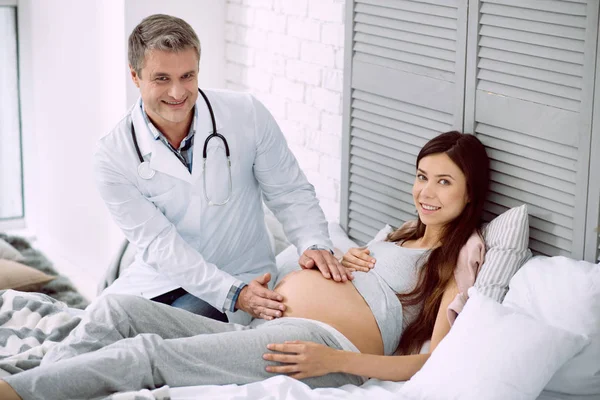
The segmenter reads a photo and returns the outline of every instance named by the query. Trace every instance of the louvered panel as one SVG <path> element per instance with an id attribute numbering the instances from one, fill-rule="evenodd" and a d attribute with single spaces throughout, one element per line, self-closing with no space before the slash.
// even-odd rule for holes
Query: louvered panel
<path id="1" fill-rule="evenodd" d="M 565 239 L 572 240 L 573 236 L 572 230 L 555 222 L 549 222 L 538 217 L 539 213 L 537 208 L 534 207 L 529 210 L 529 221 L 530 227 L 546 232 L 551 232 L 560 237 Z M 486 204 L 484 213 L 487 215 L 486 219 L 491 216 L 499 215 L 510 209 L 510 208 L 488 201 Z M 563 221 L 563 223 L 570 224 L 569 219 Z M 543 211 L 543 214 L 548 215 L 547 211 Z"/>
<path id="2" fill-rule="evenodd" d="M 489 147 L 487 152 L 490 159 L 513 166 L 517 168 L 521 168 L 525 171 L 531 171 L 557 179 L 568 182 L 569 180 L 574 181 L 575 177 L 577 176 L 575 172 L 566 170 L 566 169 L 549 164 L 543 161 L 540 162 L 504 151 L 499 151 Z M 553 155 L 548 155 L 548 159 L 552 159 Z"/>
<path id="3" fill-rule="evenodd" d="M 530 238 L 536 240 L 540 242 L 545 243 L 559 249 L 569 252 L 572 245 L 571 240 L 568 240 L 561 237 L 545 231 L 534 228 L 530 226 Z"/>
<path id="4" fill-rule="evenodd" d="M 366 226 L 355 220 L 350 220 L 349 227 L 349 237 L 354 238 L 356 242 L 360 244 L 364 244 L 370 241 L 378 231 L 370 227 Z"/>
<path id="5" fill-rule="evenodd" d="M 584 43 L 580 40 L 566 38 L 533 33 L 529 33 L 523 36 L 522 32 L 502 27 L 486 25 L 481 28 L 480 33 L 483 37 L 488 38 L 502 39 L 516 43 L 525 44 L 536 45 L 549 48 L 558 49 L 570 52 L 583 53 L 584 49 Z M 545 53 L 541 55 L 544 57 Z"/>
<path id="6" fill-rule="evenodd" d="M 374 35 L 366 33 L 357 32 L 355 36 L 355 42 L 364 44 L 365 47 L 374 46 L 392 50 L 387 57 L 403 61 L 413 62 L 433 68 L 443 69 L 449 72 L 453 73 L 454 61 L 455 56 L 454 52 L 450 50 L 446 50 L 427 45 Z M 402 56 L 406 53 L 415 54 L 410 58 L 406 58 L 410 56 Z"/>
<path id="7" fill-rule="evenodd" d="M 414 170 L 410 173 L 398 170 L 394 170 L 393 168 L 381 165 L 381 164 L 368 159 L 362 158 L 358 156 L 353 155 L 350 159 L 353 166 L 367 169 L 378 173 L 384 176 L 397 179 L 408 184 L 412 184 L 414 181 Z"/>
<path id="8" fill-rule="evenodd" d="M 376 171 L 369 170 L 369 169 L 360 167 L 356 165 L 352 165 L 350 168 L 351 180 L 356 177 L 360 177 L 366 180 L 375 181 L 387 186 L 395 188 L 404 193 L 411 193 L 412 189 L 412 182 L 408 182 L 383 175 Z"/>
<path id="9" fill-rule="evenodd" d="M 515 52 L 513 53 L 522 54 L 542 58 L 556 60 L 571 64 L 577 64 L 581 65 L 583 62 L 583 53 L 571 50 L 565 50 L 519 42 L 491 37 L 482 36 L 479 42 L 479 47 Z"/>
<path id="10" fill-rule="evenodd" d="M 371 15 L 362 13 L 355 14 L 355 24 L 367 25 L 375 27 L 383 27 L 407 32 L 411 32 L 418 35 L 424 39 L 421 40 L 428 40 L 438 38 L 444 40 L 451 41 L 455 41 L 455 30 L 446 28 L 424 25 L 407 21 L 402 21 L 402 23 L 392 19 L 375 15 Z"/>
<path id="11" fill-rule="evenodd" d="M 424 1 L 404 0 L 357 0 L 357 3 L 369 4 L 371 5 L 406 11 L 414 12 L 422 14 L 456 19 L 457 15 L 456 9 L 457 5 L 457 1 L 448 1 L 442 4 Z"/>
<path id="12" fill-rule="evenodd" d="M 521 144 L 508 141 L 505 137 L 501 136 L 501 138 L 480 134 L 478 130 L 478 137 L 487 148 L 499 151 L 496 154 L 503 152 L 509 155 L 522 157 L 525 162 L 530 161 L 538 162 L 535 164 L 531 163 L 525 165 L 539 165 L 535 170 L 547 168 L 549 166 L 554 166 L 574 172 L 576 171 L 577 161 L 569 158 L 563 157 L 537 149 L 528 147 Z M 518 162 L 517 166 L 522 166 Z M 555 171 L 552 171 L 553 176 Z M 538 163 L 544 164 L 543 166 Z"/>
<path id="13" fill-rule="evenodd" d="M 369 142 L 381 145 L 388 148 L 396 150 L 416 156 L 420 150 L 420 146 L 414 146 L 404 141 L 400 141 L 395 138 L 391 138 L 383 136 L 370 132 L 359 129 L 354 129 L 353 134 L 354 138 L 360 138 Z"/>
<path id="14" fill-rule="evenodd" d="M 394 210 L 394 215 L 400 216 L 405 215 L 410 215 L 410 213 L 414 211 L 415 208 L 412 202 L 408 203 L 403 201 L 386 195 L 378 192 L 372 191 L 360 185 L 351 182 L 350 189 L 353 194 L 360 195 L 373 201 L 375 201 L 379 204 L 383 204 L 388 206 Z"/>
<path id="15" fill-rule="evenodd" d="M 356 99 L 353 104 L 355 110 L 361 110 L 380 118 L 391 119 L 413 125 L 420 128 L 428 129 L 430 134 L 436 134 L 433 132 L 438 132 L 442 129 L 446 129 L 449 125 L 427 118 L 426 118 L 413 114 L 406 113 L 402 111 L 390 108 L 384 107 L 374 104 L 365 102 L 364 101 Z"/>
<path id="16" fill-rule="evenodd" d="M 453 66 L 453 62 L 440 59 L 435 59 L 417 54 L 404 52 L 362 42 L 357 42 L 354 46 L 354 51 L 359 54 L 367 54 L 375 57 L 375 61 L 370 61 L 375 64 L 380 64 L 384 66 L 383 60 L 377 60 L 377 58 L 387 59 L 398 62 L 396 65 L 400 66 L 404 64 L 423 67 L 422 69 L 411 70 L 406 72 L 411 72 L 422 71 L 424 75 L 427 71 L 434 70 L 436 73 L 435 77 L 445 77 L 451 80 L 454 73 L 452 72 Z M 365 58 L 365 62 L 369 62 L 370 58 Z"/>
<path id="17" fill-rule="evenodd" d="M 529 182 L 544 182 L 544 185 L 558 191 L 565 191 L 569 193 L 574 193 L 576 188 L 575 182 L 564 181 L 548 175 L 532 171 L 508 164 L 492 159 L 490 163 L 491 170 L 502 174 L 509 177 L 520 177 Z"/>
<path id="18" fill-rule="evenodd" d="M 557 97 L 543 93 L 533 91 L 509 85 L 500 84 L 495 82 L 480 80 L 476 88 L 488 92 L 525 100 L 556 107 L 568 110 L 577 111 L 579 107 L 579 102 L 565 98 Z"/>
<path id="19" fill-rule="evenodd" d="M 354 185 L 354 191 L 361 193 L 371 191 L 384 196 L 391 201 L 400 200 L 401 203 L 408 204 L 408 208 L 401 205 L 397 207 L 409 213 L 414 210 L 413 198 L 410 192 L 401 192 L 394 188 L 380 184 L 380 183 L 368 180 L 361 177 L 353 175 L 349 181 Z"/>
<path id="20" fill-rule="evenodd" d="M 440 37 L 434 37 L 425 35 L 421 35 L 412 31 L 408 31 L 396 29 L 392 29 L 380 26 L 361 23 L 357 23 L 354 28 L 356 33 L 361 33 L 375 37 L 379 37 L 397 40 L 404 43 L 412 43 L 426 46 L 433 49 L 437 49 L 452 52 L 452 60 L 454 60 L 454 53 L 456 50 L 456 42 L 453 40 Z"/>
<path id="21" fill-rule="evenodd" d="M 534 98 L 533 94 L 527 92 L 535 92 L 536 98 L 542 98 L 538 93 L 543 93 L 549 96 L 547 102 L 554 102 L 558 107 L 562 104 L 571 104 L 571 107 L 575 107 L 579 103 L 581 91 L 579 88 L 574 88 L 562 85 L 546 82 L 526 77 L 522 77 L 512 74 L 507 74 L 499 72 L 481 69 L 478 78 L 482 81 L 487 81 L 502 85 L 516 86 L 520 89 L 524 91 L 523 97 L 528 96 Z M 559 98 L 553 100 L 553 96 Z"/>
<path id="22" fill-rule="evenodd" d="M 357 157 L 361 158 L 365 160 L 374 160 L 375 163 L 381 165 L 381 167 L 386 167 L 395 170 L 401 171 L 407 174 L 414 174 L 414 166 L 400 160 L 398 160 L 392 157 L 388 157 L 365 149 L 353 146 L 351 149 L 350 154 Z M 383 174 L 383 168 L 382 171 Z"/>
<path id="23" fill-rule="evenodd" d="M 375 230 L 377 232 L 382 229 L 385 225 L 385 223 L 381 223 L 369 216 L 355 211 L 350 211 L 350 218 L 364 225 L 365 226 Z"/>
<path id="24" fill-rule="evenodd" d="M 544 58 L 537 57 L 500 50 L 489 48 L 480 48 L 479 53 L 480 58 L 479 62 L 483 69 L 485 65 L 481 63 L 485 60 L 489 59 L 498 61 L 508 63 L 507 67 L 509 68 L 513 65 L 519 65 L 528 66 L 545 71 L 550 71 L 574 76 L 581 77 L 583 73 L 583 67 L 580 65 Z M 513 73 L 517 73 L 516 69 Z"/>
<path id="25" fill-rule="evenodd" d="M 535 216 L 541 220 L 571 230 L 572 228 L 572 217 L 569 215 L 564 215 L 547 208 L 548 207 L 543 207 L 529 203 L 528 208 L 529 214 Z M 499 193 L 492 190 L 489 194 L 486 208 L 492 212 L 496 213 L 496 210 L 492 207 L 497 205 L 507 209 L 517 207 L 523 204 L 524 200 L 511 197 L 504 193 Z M 502 186 L 498 186 L 497 189 L 502 190 Z M 498 216 L 501 213 L 497 213 Z"/>
<path id="26" fill-rule="evenodd" d="M 355 11 L 355 27 L 352 47 L 355 52 L 354 60 L 453 82 L 455 77 L 457 10 L 456 3 L 452 6 L 440 6 L 419 1 L 405 0 L 356 0 Z"/>
<path id="27" fill-rule="evenodd" d="M 422 137 L 427 138 L 436 136 L 436 131 L 410 124 L 400 120 L 385 117 L 374 114 L 357 109 L 352 110 L 352 118 L 356 120 L 364 122 L 368 125 L 378 125 L 382 127 L 386 127 L 391 129 L 395 129 L 407 133 L 413 133 Z"/>
<path id="28" fill-rule="evenodd" d="M 358 61 L 366 64 L 370 64 L 387 68 L 391 70 L 401 70 L 410 73 L 428 76 L 431 77 L 447 81 L 453 81 L 454 78 L 452 73 L 433 68 L 430 68 L 419 65 L 412 64 L 390 59 L 384 57 L 382 53 L 370 53 L 377 49 L 372 48 L 368 48 L 363 52 L 357 52 L 354 57 L 354 61 Z"/>
<path id="29" fill-rule="evenodd" d="M 537 204 L 541 207 L 547 208 L 550 211 L 558 213 L 564 216 L 573 218 L 573 207 L 562 203 L 538 196 L 536 194 L 499 183 L 494 180 L 494 176 L 492 176 L 492 181 L 490 184 L 490 191 L 499 195 L 504 195 L 512 198 L 526 204 Z"/>
<path id="30" fill-rule="evenodd" d="M 419 142 L 427 143 L 425 139 L 421 138 L 401 132 L 397 132 L 387 128 L 356 119 L 354 119 L 352 124 L 353 134 L 359 137 L 368 137 L 369 135 L 377 137 L 381 141 L 390 140 L 397 141 L 401 141 L 402 143 L 406 143 L 407 149 L 413 148 L 416 149 L 420 149 Z"/>
<path id="31" fill-rule="evenodd" d="M 540 184 L 528 181 L 524 179 L 510 176 L 491 170 L 491 182 L 503 185 L 511 190 L 515 190 L 521 192 L 525 192 L 536 197 L 537 202 L 542 203 L 548 201 L 558 202 L 561 206 L 564 205 L 569 206 L 574 204 L 574 194 L 552 189 L 546 186 L 544 182 Z"/>
<path id="32" fill-rule="evenodd" d="M 584 60 L 586 21 L 585 5 L 570 8 L 560 1 L 552 3 L 553 7 L 547 8 L 546 4 L 529 2 L 524 5 L 515 1 L 483 1 L 480 11 L 479 58 L 477 73 L 477 89 L 573 111 L 579 111 L 582 93 L 582 75 Z M 539 74 L 535 74 L 535 69 L 541 70 Z M 517 68 L 513 68 L 513 64 L 517 64 Z"/>
<path id="33" fill-rule="evenodd" d="M 410 22 L 432 27 L 439 28 L 456 29 L 456 17 L 450 16 L 441 16 L 432 14 L 428 12 L 428 5 L 415 1 L 411 1 L 416 5 L 420 4 L 419 11 L 410 11 L 390 8 L 382 5 L 374 5 L 366 4 L 361 0 L 357 0 L 355 10 L 356 14 L 365 14 L 389 18 L 400 22 Z M 383 3 L 381 0 L 375 3 Z"/>
<path id="34" fill-rule="evenodd" d="M 355 90 L 352 94 L 352 99 L 362 100 L 368 103 L 381 106 L 390 109 L 425 118 L 434 121 L 440 122 L 449 126 L 453 123 L 452 115 L 444 112 L 410 103 L 372 94 L 361 90 Z M 436 125 L 432 129 L 437 129 L 440 127 Z"/>
<path id="35" fill-rule="evenodd" d="M 511 28 L 519 31 L 528 32 L 560 37 L 564 37 L 583 41 L 585 33 L 583 29 L 540 22 L 509 17 L 505 17 L 496 15 L 492 15 L 483 13 L 480 20 L 482 26 L 488 25 Z M 486 9 L 483 7 L 482 11 Z"/>
<path id="36" fill-rule="evenodd" d="M 558 135 L 547 135 L 561 142 L 549 140 L 538 133 L 534 135 L 527 135 L 517 131 L 496 126 L 499 121 L 493 121 L 494 125 L 490 125 L 488 108 L 494 104 L 481 102 L 483 122 L 475 124 L 475 130 L 478 137 L 487 148 L 491 163 L 491 176 L 490 193 L 485 208 L 488 220 L 506 209 L 523 203 L 528 204 L 530 215 L 530 247 L 536 254 L 555 255 L 569 255 L 573 248 L 573 220 L 575 213 L 578 150 L 568 144 L 571 143 Z M 538 112 L 534 112 L 530 117 L 535 117 Z M 537 105 L 539 109 L 545 106 Z M 501 108 L 494 111 L 500 112 Z"/>
<path id="37" fill-rule="evenodd" d="M 360 204 L 366 205 L 370 207 L 390 216 L 394 216 L 399 219 L 404 220 L 414 219 L 414 214 L 408 213 L 398 207 L 398 201 L 390 202 L 386 203 L 373 198 L 377 196 L 373 196 L 367 197 L 362 195 L 351 191 L 350 198 L 350 202 L 356 202 Z"/>
<path id="38" fill-rule="evenodd" d="M 487 3 L 515 6 L 526 9 L 538 10 L 542 7 L 545 12 L 550 12 L 566 14 L 577 16 L 586 16 L 586 9 L 585 4 L 572 4 L 575 3 L 584 3 L 588 0 L 577 1 L 573 2 L 560 0 L 542 0 L 544 1 L 536 0 L 486 0 Z"/>
<path id="39" fill-rule="evenodd" d="M 534 255 L 559 256 L 563 256 L 567 257 L 571 256 L 571 251 L 566 251 L 557 247 L 541 242 L 535 239 L 530 235 L 529 247 Z"/>
<path id="40" fill-rule="evenodd" d="M 542 23 L 585 30 L 586 19 L 584 6 L 584 13 L 577 15 L 577 9 L 581 10 L 581 7 L 576 7 L 574 15 L 569 8 L 564 8 L 563 11 L 552 11 L 548 10 L 541 4 L 536 9 L 522 7 L 520 4 L 507 4 L 506 2 L 494 1 L 486 1 L 482 4 L 481 13 L 485 15 L 493 15 L 506 17 L 529 21 L 536 23 Z M 584 32 L 580 32 L 582 40 L 585 36 Z M 551 30 L 549 34 L 553 34 Z"/>
<path id="41" fill-rule="evenodd" d="M 405 221 L 397 218 L 397 217 L 383 213 L 378 210 L 372 208 L 361 204 L 355 201 L 353 201 L 350 206 L 350 211 L 360 212 L 361 214 L 371 216 L 377 223 L 382 225 L 389 224 L 394 227 L 398 227 L 402 225 Z M 407 220 L 416 218 L 411 215 Z"/>
<path id="42" fill-rule="evenodd" d="M 381 155 L 388 158 L 380 160 L 386 162 L 390 160 L 394 160 L 408 164 L 410 166 L 415 165 L 410 161 L 415 159 L 415 155 L 399 150 L 380 145 L 369 141 L 364 140 L 358 137 L 353 137 L 351 141 L 351 145 L 357 148 L 363 149 L 368 151 L 377 155 Z M 350 153 L 353 154 L 360 154 L 358 153 Z"/>
<path id="43" fill-rule="evenodd" d="M 549 157 L 558 156 L 558 157 L 573 160 L 577 160 L 578 156 L 578 152 L 577 148 L 570 145 L 571 140 L 564 140 L 569 139 L 569 135 L 564 135 L 564 132 L 560 135 L 554 138 L 546 136 L 542 138 L 523 132 L 518 132 L 508 129 L 499 128 L 488 124 L 478 123 L 477 130 L 481 135 L 485 135 L 491 138 L 496 137 L 508 142 L 517 143 L 522 146 L 532 149 L 536 149 L 547 154 L 545 160 Z M 569 179 L 573 178 L 569 174 Z"/>
<path id="44" fill-rule="evenodd" d="M 551 82 L 555 82 L 560 85 L 575 88 L 581 88 L 581 81 L 578 77 L 565 74 L 556 73 L 551 71 L 547 71 L 536 68 L 500 62 L 490 59 L 482 59 L 479 64 L 481 68 L 487 71 L 493 71 L 505 74 L 509 74 L 533 79 L 541 81 Z"/>

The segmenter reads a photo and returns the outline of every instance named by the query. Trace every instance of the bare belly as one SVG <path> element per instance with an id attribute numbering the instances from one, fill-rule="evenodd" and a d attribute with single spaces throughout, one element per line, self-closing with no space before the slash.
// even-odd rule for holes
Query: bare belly
<path id="1" fill-rule="evenodd" d="M 368 305 L 355 287 L 351 282 L 337 282 L 324 278 L 319 270 L 301 270 L 289 274 L 273 289 L 282 295 L 287 308 L 284 316 L 291 317 L 308 318 L 326 323 L 335 328 L 351 341 L 362 353 L 376 354 L 383 355 L 383 343 L 377 323 Z"/>

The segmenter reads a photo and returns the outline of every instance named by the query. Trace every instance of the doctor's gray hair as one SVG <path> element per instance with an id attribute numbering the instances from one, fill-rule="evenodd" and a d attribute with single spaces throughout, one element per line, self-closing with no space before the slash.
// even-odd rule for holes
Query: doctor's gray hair
<path id="1" fill-rule="evenodd" d="M 153 50 L 176 52 L 193 48 L 196 52 L 200 61 L 200 42 L 194 30 L 188 23 L 181 19 L 176 17 L 162 14 L 156 14 L 144 18 L 133 30 L 128 39 L 128 59 L 130 66 L 134 69 L 137 74 L 141 76 L 141 71 L 144 66 L 145 56 L 148 51 Z"/>

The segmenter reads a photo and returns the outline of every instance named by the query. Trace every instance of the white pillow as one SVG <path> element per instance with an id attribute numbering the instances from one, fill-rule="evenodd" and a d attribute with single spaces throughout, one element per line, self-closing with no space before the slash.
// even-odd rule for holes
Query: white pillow
<path id="1" fill-rule="evenodd" d="M 373 243 L 385 240 L 387 238 L 388 234 L 392 232 L 394 230 L 390 225 L 386 224 L 374 237 L 373 239 L 366 244 L 367 247 L 371 246 Z"/>
<path id="2" fill-rule="evenodd" d="M 600 394 L 600 265 L 579 261 L 564 257 L 547 257 L 537 256 L 526 263 L 510 282 L 510 288 L 504 300 L 503 304 L 517 309 L 546 324 L 590 337 L 591 343 L 579 354 L 562 366 L 552 378 L 546 387 L 547 390 L 579 395 Z"/>
<path id="3" fill-rule="evenodd" d="M 400 393 L 411 399 L 446 400 L 519 400 L 536 399 L 554 373 L 569 359 L 581 350 L 589 342 L 585 336 L 579 335 L 541 323 L 524 314 L 502 305 L 470 288 L 469 292 L 470 299 L 448 334 L 439 344 L 421 370 L 403 386 Z"/>

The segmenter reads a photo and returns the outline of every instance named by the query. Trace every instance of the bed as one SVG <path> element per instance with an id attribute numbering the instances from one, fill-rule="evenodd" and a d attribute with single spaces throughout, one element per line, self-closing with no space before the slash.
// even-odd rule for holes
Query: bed
<path id="1" fill-rule="evenodd" d="M 54 344 L 60 341 L 77 325 L 82 312 L 43 294 L 8 290 L 0 294 L 0 336 L 6 340 L 0 341 L 0 377 L 37 366 L 45 352 Z M 407 382 L 390 382 L 371 379 L 360 387 L 349 385 L 339 388 L 317 389 L 313 390 L 299 381 L 283 376 L 275 376 L 264 381 L 243 385 L 178 387 L 174 388 L 163 387 L 153 391 L 145 390 L 116 394 L 110 397 L 117 400 L 140 399 L 303 399 L 409 399 L 430 397 L 412 397 L 405 393 Z M 578 295 L 567 295 L 575 301 L 589 302 L 595 306 L 580 313 L 573 311 L 573 318 L 592 321 L 597 324 L 595 344 L 592 348 L 591 358 L 600 355 L 600 347 L 598 337 L 600 333 L 600 264 L 585 263 L 585 273 L 572 273 L 579 268 L 577 261 L 556 256 L 555 279 L 550 279 L 538 297 L 544 297 L 554 288 L 557 280 L 573 279 L 573 287 Z M 277 253 L 277 261 L 280 277 L 297 268 L 297 251 L 281 237 L 281 227 L 268 214 L 266 220 L 270 231 L 274 233 L 272 243 Z M 535 281 L 543 282 L 542 274 L 546 274 L 548 260 L 540 256 L 528 261 L 513 279 L 512 285 L 518 288 L 519 283 Z M 131 260 L 132 254 L 130 247 L 124 244 L 119 250 L 100 289 L 117 276 Z M 544 400 L 585 400 L 600 399 L 600 394 L 569 394 L 545 390 L 531 399 Z M 355 244 L 337 223 L 329 223 L 330 234 L 338 252 L 343 252 Z M 588 368 L 587 377 L 594 379 L 596 385 L 600 385 L 600 362 L 596 368 Z M 380 240 L 391 228 L 387 226 L 381 229 L 372 240 Z M 524 299 L 532 295 L 522 290 Z M 576 367 L 590 363 L 588 354 L 588 360 Z M 522 368 L 532 368 L 525 363 Z M 586 286 L 590 279 L 593 285 Z M 563 303 L 562 307 L 572 307 Z M 511 300 L 518 303 L 519 298 Z M 562 267 L 563 275 L 559 273 Z"/>

